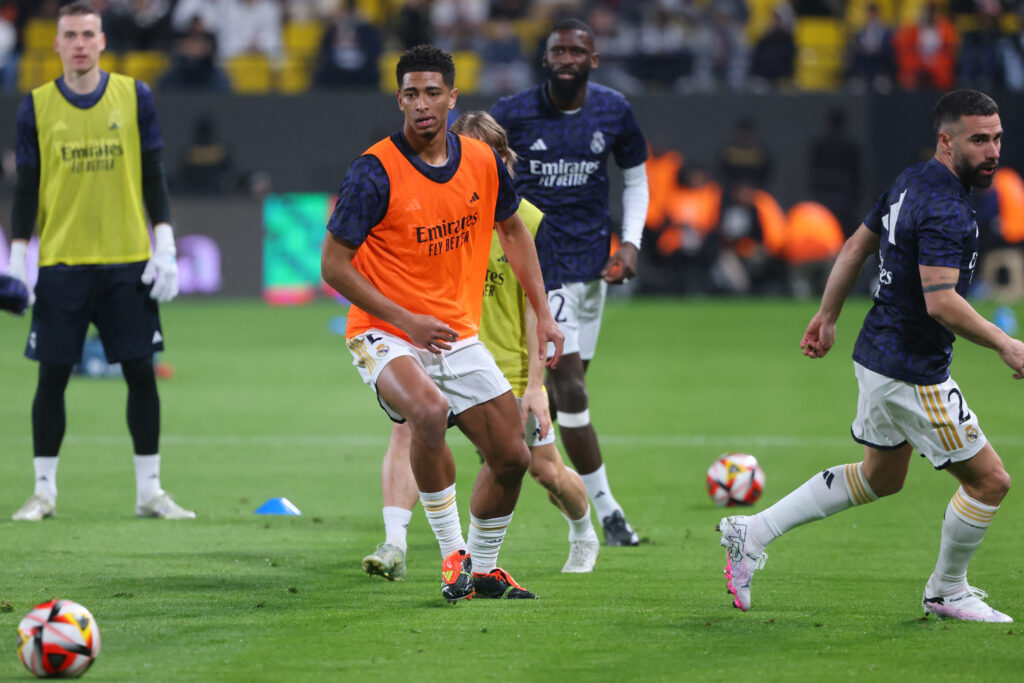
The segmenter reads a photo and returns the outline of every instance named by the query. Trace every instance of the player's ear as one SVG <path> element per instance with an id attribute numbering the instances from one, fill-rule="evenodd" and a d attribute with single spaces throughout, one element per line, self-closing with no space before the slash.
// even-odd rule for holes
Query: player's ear
<path id="1" fill-rule="evenodd" d="M 590 69 L 596 69 L 599 64 L 600 57 L 599 53 L 594 52 L 592 55 L 590 61 Z"/>
<path id="2" fill-rule="evenodd" d="M 451 110 L 456 106 L 456 104 L 459 92 L 458 89 L 453 87 L 450 92 L 450 97 L 448 105 L 448 109 Z"/>

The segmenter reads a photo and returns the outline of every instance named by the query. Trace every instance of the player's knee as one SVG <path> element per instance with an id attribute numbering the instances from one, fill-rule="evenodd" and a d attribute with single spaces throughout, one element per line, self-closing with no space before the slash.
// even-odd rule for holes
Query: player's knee
<path id="1" fill-rule="evenodd" d="M 156 386 L 155 375 L 152 357 L 121 362 L 122 373 L 131 391 L 150 391 L 155 390 Z"/>
<path id="2" fill-rule="evenodd" d="M 565 412 L 576 412 L 586 409 L 588 405 L 588 395 L 585 381 L 582 376 L 568 375 L 563 375 L 558 377 L 553 386 L 553 393 L 558 410 Z"/>
<path id="3" fill-rule="evenodd" d="M 529 473 L 534 480 L 546 489 L 550 490 L 556 486 L 558 477 L 555 467 L 550 462 L 538 462 L 535 458 L 531 460 L 529 468 Z"/>
<path id="4" fill-rule="evenodd" d="M 990 500 L 1002 501 L 1009 491 L 1011 484 L 1011 478 L 1008 472 L 1001 468 L 986 479 L 985 484 L 985 488 L 988 494 L 987 498 Z"/>
<path id="5" fill-rule="evenodd" d="M 435 400 L 418 402 L 403 412 L 410 427 L 412 438 L 430 442 L 443 441 L 447 426 L 449 407 L 446 401 L 440 396 Z"/>
<path id="6" fill-rule="evenodd" d="M 529 452 L 521 440 L 522 448 L 504 448 L 494 453 L 486 460 L 496 479 L 501 482 L 512 483 L 520 481 L 529 467 L 530 459 Z"/>

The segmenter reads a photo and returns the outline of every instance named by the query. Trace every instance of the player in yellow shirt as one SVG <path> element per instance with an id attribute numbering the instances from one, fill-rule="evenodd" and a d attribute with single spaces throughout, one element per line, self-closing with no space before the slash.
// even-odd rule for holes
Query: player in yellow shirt
<path id="1" fill-rule="evenodd" d="M 556 445 L 543 383 L 544 367 L 536 348 L 536 317 L 511 269 L 497 239 L 492 239 L 485 286 L 479 335 L 510 384 L 519 401 L 526 428 L 526 440 L 531 452 L 530 475 L 548 491 L 550 500 L 565 516 L 570 526 L 570 555 L 562 570 L 566 573 L 592 572 L 601 546 L 591 521 L 586 489 L 580 476 L 564 464 Z M 418 495 L 409 462 L 409 430 L 406 424 L 394 424 L 382 467 L 383 511 L 387 540 L 363 560 L 363 571 L 393 580 L 401 580 L 405 577 L 406 532 Z M 496 150 L 511 171 L 516 158 L 500 125 L 487 112 L 473 111 L 462 115 L 451 127 L 451 132 L 485 141 Z M 524 200 L 519 205 L 519 215 L 535 238 L 544 215 L 535 206 Z"/>
<path id="2" fill-rule="evenodd" d="M 163 144 L 151 92 L 143 82 L 99 69 L 99 55 L 106 46 L 99 12 L 85 2 L 73 2 L 60 10 L 54 47 L 63 65 L 63 76 L 31 91 L 18 108 L 16 130 L 17 184 L 13 207 L 9 275 L 26 284 L 27 243 L 36 225 L 39 233 L 39 275 L 30 301 L 35 299 L 26 356 L 39 362 L 38 382 L 32 408 L 35 491 L 12 518 L 17 521 L 35 521 L 55 515 L 57 458 L 66 427 L 64 393 L 74 364 L 80 359 L 89 323 L 96 324 L 109 362 L 120 362 L 128 388 L 127 419 L 135 454 L 137 516 L 190 520 L 196 514 L 177 505 L 160 486 L 159 424 L 160 406 L 153 365 L 154 352 L 164 349 L 157 302 L 170 301 L 178 292 L 177 268 L 166 181 L 160 155 Z M 151 252 L 146 213 L 154 226 L 155 245 Z"/>

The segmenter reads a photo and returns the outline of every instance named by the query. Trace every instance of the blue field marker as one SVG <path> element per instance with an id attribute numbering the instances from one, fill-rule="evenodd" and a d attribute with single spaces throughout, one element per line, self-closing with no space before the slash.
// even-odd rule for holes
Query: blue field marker
<path id="1" fill-rule="evenodd" d="M 286 498 L 281 497 L 279 498 L 272 498 L 268 500 L 255 510 L 255 514 L 268 515 L 282 515 L 299 516 L 303 513 L 297 507 Z"/>

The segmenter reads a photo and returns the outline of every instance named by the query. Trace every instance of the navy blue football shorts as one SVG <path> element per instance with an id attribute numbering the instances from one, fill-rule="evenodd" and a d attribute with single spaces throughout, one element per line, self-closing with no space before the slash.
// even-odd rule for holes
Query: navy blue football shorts
<path id="1" fill-rule="evenodd" d="M 151 286 L 143 284 L 140 279 L 146 262 L 103 266 L 51 266 L 40 268 L 35 291 L 36 298 L 25 356 L 31 359 L 49 363 L 72 364 L 80 361 L 89 324 L 94 323 L 99 333 L 109 363 L 149 357 L 164 348 L 157 302 L 149 297 Z"/>

